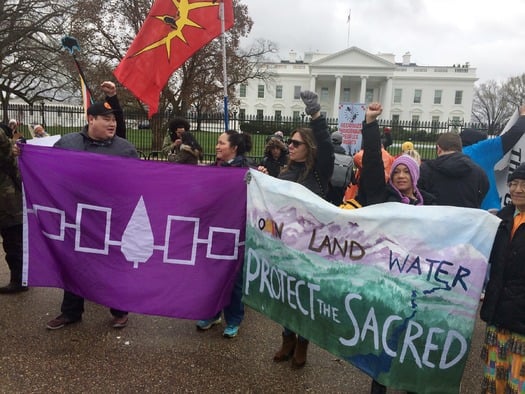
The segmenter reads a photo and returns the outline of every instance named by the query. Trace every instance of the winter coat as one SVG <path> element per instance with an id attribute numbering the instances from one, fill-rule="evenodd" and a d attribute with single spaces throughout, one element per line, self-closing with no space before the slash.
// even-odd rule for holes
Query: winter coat
<path id="1" fill-rule="evenodd" d="M 520 116 L 514 125 L 503 135 L 481 141 L 471 145 L 463 147 L 463 152 L 467 155 L 477 164 L 482 167 L 488 177 L 490 188 L 482 203 L 481 208 L 486 210 L 491 209 L 501 209 L 501 203 L 497 188 L 494 169 L 496 163 L 500 161 L 506 153 L 510 151 L 523 135 L 525 131 L 525 116 Z"/>
<path id="2" fill-rule="evenodd" d="M 278 177 L 281 170 L 286 166 L 288 159 L 288 155 L 286 152 L 282 152 L 280 156 L 276 159 L 270 154 L 265 156 L 262 161 L 260 165 L 265 167 L 268 170 L 268 174 L 274 177 Z"/>
<path id="3" fill-rule="evenodd" d="M 21 182 L 16 159 L 13 155 L 12 150 L 12 143 L 10 139 L 6 134 L 3 129 L 0 129 L 0 228 L 6 228 L 22 224 L 22 193 Z"/>
<path id="4" fill-rule="evenodd" d="M 113 138 L 103 141 L 94 140 L 89 137 L 87 133 L 87 125 L 81 132 L 67 134 L 63 136 L 53 146 L 70 150 L 83 151 L 118 156 L 138 158 L 138 154 L 134 146 L 128 141 L 115 135 Z"/>
<path id="5" fill-rule="evenodd" d="M 255 167 L 255 166 L 251 161 L 251 160 L 241 155 L 239 155 L 235 157 L 235 158 L 228 162 L 217 160 L 210 166 L 234 167 Z"/>
<path id="6" fill-rule="evenodd" d="M 323 115 L 318 118 L 311 120 L 310 124 L 317 146 L 317 156 L 315 162 L 314 170 L 309 172 L 304 179 L 300 179 L 306 171 L 305 163 L 291 162 L 286 169 L 279 174 L 278 178 L 299 183 L 321 197 L 326 198 L 329 188 L 329 183 L 332 176 L 334 163 L 334 152 L 326 120 Z"/>
<path id="7" fill-rule="evenodd" d="M 81 151 L 118 156 L 138 158 L 139 156 L 134 145 L 124 138 L 126 134 L 126 130 L 123 112 L 118 99 L 116 95 L 111 97 L 106 97 L 106 100 L 113 109 L 116 120 L 116 133 L 113 138 L 103 141 L 93 140 L 88 135 L 88 124 L 80 132 L 67 134 L 61 137 L 53 146 L 70 150 Z"/>
<path id="8" fill-rule="evenodd" d="M 484 300 L 480 312 L 480 318 L 488 324 L 503 328 L 525 336 L 525 225 L 520 225 L 511 240 L 510 236 L 514 220 L 515 206 L 511 204 L 499 211 L 497 215 L 502 219 L 497 231 L 490 258 L 490 279 L 486 287 Z"/>
<path id="9" fill-rule="evenodd" d="M 423 162 L 420 168 L 420 176 L 418 184 L 419 188 L 433 194 L 436 198 L 436 204 L 471 208 L 480 208 L 483 200 L 489 189 L 489 182 L 487 176 L 482 168 L 466 155 L 460 152 L 455 152 L 444 154 L 434 159 Z"/>
<path id="10" fill-rule="evenodd" d="M 182 164 L 198 164 L 201 153 L 198 149 L 192 149 L 191 146 L 185 144 L 181 144 L 178 153 L 173 153 L 168 155 L 168 161 L 177 163 Z"/>

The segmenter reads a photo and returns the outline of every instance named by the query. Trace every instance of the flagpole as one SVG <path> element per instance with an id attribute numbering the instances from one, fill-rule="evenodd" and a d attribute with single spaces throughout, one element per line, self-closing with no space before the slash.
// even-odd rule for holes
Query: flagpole
<path id="1" fill-rule="evenodd" d="M 347 40 L 347 49 L 349 46 L 350 30 L 350 25 L 351 13 L 351 9 L 349 9 L 349 12 L 347 20 L 348 27 Z"/>
<path id="2" fill-rule="evenodd" d="M 223 84 L 224 106 L 224 117 L 225 131 L 229 130 L 229 124 L 228 101 L 228 87 L 227 72 L 226 63 L 227 59 L 226 54 L 225 24 L 225 16 L 224 1 L 222 0 L 220 2 L 221 35 L 222 50 L 223 72 Z"/>

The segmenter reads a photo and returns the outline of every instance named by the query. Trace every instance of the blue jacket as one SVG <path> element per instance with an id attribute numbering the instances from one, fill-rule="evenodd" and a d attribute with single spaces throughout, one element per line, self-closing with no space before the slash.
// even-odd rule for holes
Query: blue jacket
<path id="1" fill-rule="evenodd" d="M 500 209 L 502 205 L 498 193 L 495 177 L 494 167 L 503 157 L 519 140 L 525 131 L 525 116 L 521 116 L 511 128 L 506 133 L 501 136 L 481 141 L 475 144 L 467 146 L 463 148 L 463 153 L 468 156 L 486 172 L 489 182 L 489 189 L 485 197 L 482 202 L 481 208 L 486 210 L 491 209 Z"/>

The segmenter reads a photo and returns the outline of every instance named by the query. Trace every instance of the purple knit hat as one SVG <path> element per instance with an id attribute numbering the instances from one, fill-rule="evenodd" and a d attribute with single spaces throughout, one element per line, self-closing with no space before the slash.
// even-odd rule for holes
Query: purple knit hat
<path id="1" fill-rule="evenodd" d="M 404 154 L 395 159 L 391 167 L 389 183 L 392 187 L 399 195 L 402 203 L 410 204 L 410 199 L 402 194 L 392 183 L 392 177 L 394 173 L 395 169 L 398 165 L 403 164 L 408 168 L 411 178 L 413 189 L 418 201 L 417 205 L 423 205 L 423 198 L 418 188 L 417 187 L 417 183 L 419 178 L 420 172 L 419 166 L 415 160 L 408 155 Z"/>

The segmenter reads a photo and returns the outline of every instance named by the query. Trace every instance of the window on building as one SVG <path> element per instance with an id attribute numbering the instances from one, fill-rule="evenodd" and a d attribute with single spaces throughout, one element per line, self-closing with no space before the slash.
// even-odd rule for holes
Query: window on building
<path id="1" fill-rule="evenodd" d="M 323 102 L 327 102 L 328 100 L 328 93 L 329 91 L 327 87 L 322 87 L 321 90 L 321 94 L 320 101 Z"/>
<path id="2" fill-rule="evenodd" d="M 265 92 L 264 85 L 258 85 L 258 96 L 256 97 L 260 98 L 264 98 L 265 96 Z"/>
<path id="3" fill-rule="evenodd" d="M 458 105 L 462 104 L 462 101 L 463 91 L 459 91 L 459 90 L 455 92 L 455 98 L 454 102 L 457 106 Z"/>
<path id="4" fill-rule="evenodd" d="M 400 115 L 398 114 L 393 114 L 392 117 L 392 123 L 395 124 L 399 124 L 400 119 Z"/>
<path id="5" fill-rule="evenodd" d="M 350 88 L 344 88 L 343 91 L 343 98 L 342 96 L 343 102 L 350 102 Z"/>
<path id="6" fill-rule="evenodd" d="M 434 104 L 441 104 L 442 96 L 442 90 L 435 90 L 434 95 Z"/>
<path id="7" fill-rule="evenodd" d="M 430 121 L 434 124 L 435 124 L 439 123 L 440 119 L 440 117 L 438 116 L 432 116 L 432 120 Z"/>
<path id="8" fill-rule="evenodd" d="M 262 120 L 264 116 L 264 111 L 261 109 L 257 109 L 256 113 L 256 117 L 258 120 Z"/>
<path id="9" fill-rule="evenodd" d="M 420 118 L 420 116 L 418 115 L 412 115 L 412 123 L 418 123 Z"/>
<path id="10" fill-rule="evenodd" d="M 394 89 L 394 100 L 393 98 L 394 103 L 398 103 L 398 104 L 402 102 L 402 90 L 403 89 L 398 88 Z"/>
<path id="11" fill-rule="evenodd" d="M 414 98 L 413 103 L 421 103 L 422 95 L 422 90 L 420 89 L 415 89 L 414 92 Z"/>
<path id="12" fill-rule="evenodd" d="M 301 86 L 294 86 L 294 98 L 295 100 L 299 100 L 300 98 Z"/>
<path id="13" fill-rule="evenodd" d="M 280 110 L 276 110 L 274 114 L 275 120 L 281 120 L 282 116 L 282 111 Z"/>
<path id="14" fill-rule="evenodd" d="M 240 87 L 239 93 L 240 97 L 241 97 L 245 98 L 246 96 L 247 85 L 245 84 L 241 84 Z"/>
<path id="15" fill-rule="evenodd" d="M 450 122 L 449 123 L 450 126 L 452 126 L 451 132 L 458 132 L 459 129 L 462 123 L 461 118 L 458 116 L 453 116 Z"/>
<path id="16" fill-rule="evenodd" d="M 276 98 L 278 99 L 282 99 L 283 97 L 283 86 L 281 85 L 277 85 L 276 88 Z"/>
<path id="17" fill-rule="evenodd" d="M 240 109 L 239 110 L 239 118 L 240 120 L 244 120 L 246 117 L 246 109 L 242 108 Z"/>
<path id="18" fill-rule="evenodd" d="M 458 116 L 453 116 L 450 123 L 451 123 L 456 126 L 461 124 L 461 118 Z"/>
<path id="19" fill-rule="evenodd" d="M 294 120 L 299 120 L 301 119 L 300 112 L 301 111 L 293 111 L 293 115 L 292 115 Z"/>
<path id="20" fill-rule="evenodd" d="M 374 91 L 373 89 L 368 89 L 367 87 L 365 95 L 365 103 L 371 103 L 373 101 Z"/>

